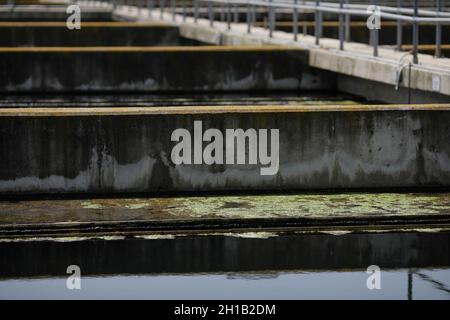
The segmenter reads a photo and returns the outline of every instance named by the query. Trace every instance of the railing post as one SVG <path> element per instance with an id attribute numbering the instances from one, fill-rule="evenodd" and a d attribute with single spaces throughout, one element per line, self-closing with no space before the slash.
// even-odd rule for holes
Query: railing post
<path id="1" fill-rule="evenodd" d="M 371 30 L 371 40 L 373 47 L 373 55 L 374 57 L 378 57 L 378 53 L 379 37 L 379 30 L 376 28 L 375 28 Z M 378 0 L 372 0 L 375 12 L 378 12 L 377 8 L 378 4 Z"/>
<path id="2" fill-rule="evenodd" d="M 230 30 L 231 28 L 231 5 L 229 1 L 227 1 L 227 29 Z"/>
<path id="3" fill-rule="evenodd" d="M 247 2 L 246 22 L 247 24 L 247 33 L 251 33 L 251 7 Z"/>
<path id="4" fill-rule="evenodd" d="M 441 52 L 442 32 L 442 26 L 440 22 L 437 22 L 436 27 L 436 42 L 435 55 L 436 57 L 440 57 L 441 56 Z M 440 15 L 440 11 L 442 11 L 442 1 L 440 0 L 436 0 L 436 4 L 437 16 L 438 18 Z"/>
<path id="5" fill-rule="evenodd" d="M 163 19 L 164 17 L 164 0 L 159 0 L 160 12 L 160 18 Z"/>
<path id="6" fill-rule="evenodd" d="M 401 20 L 398 20 L 397 23 L 397 50 L 400 51 L 402 50 L 402 42 L 403 28 L 403 24 Z M 402 0 L 397 0 L 397 14 L 401 14 L 400 10 L 402 7 Z"/>
<path id="7" fill-rule="evenodd" d="M 315 40 L 316 45 L 319 45 L 320 41 L 322 24 L 322 15 L 321 10 L 320 12 L 318 8 L 320 5 L 320 0 L 316 0 L 316 6 L 317 8 L 315 14 L 315 32 L 316 42 Z"/>
<path id="8" fill-rule="evenodd" d="M 256 6 L 252 6 L 251 24 L 253 26 L 255 26 L 257 18 L 256 19 L 257 15 L 256 10 Z"/>
<path id="9" fill-rule="evenodd" d="M 297 41 L 298 39 L 298 8 L 294 7 L 293 12 L 293 25 L 294 41 Z M 294 5 L 297 5 L 298 1 L 299 0 L 294 0 Z"/>
<path id="10" fill-rule="evenodd" d="M 268 6 L 268 10 L 269 28 L 269 37 L 271 38 L 273 37 L 274 23 L 273 12 L 273 8 L 272 6 Z M 273 3 L 273 0 L 268 0 L 268 1 L 270 4 Z"/>
<path id="11" fill-rule="evenodd" d="M 152 12 L 154 5 L 154 0 L 147 0 L 147 5 L 148 15 L 151 16 L 152 16 Z"/>
<path id="12" fill-rule="evenodd" d="M 351 38 L 351 16 L 350 14 L 346 14 L 345 17 L 345 41 L 350 42 Z M 350 2 L 351 1 L 347 0 L 345 2 L 348 9 L 348 6 Z"/>
<path id="13" fill-rule="evenodd" d="M 198 0 L 194 0 L 194 22 L 197 23 L 198 23 L 198 11 L 199 7 L 198 4 Z"/>
<path id="14" fill-rule="evenodd" d="M 175 11 L 176 4 L 175 1 L 177 0 L 170 0 L 170 4 L 172 16 L 172 21 L 175 21 L 176 16 Z"/>
<path id="15" fill-rule="evenodd" d="M 341 51 L 344 50 L 344 16 L 341 11 L 339 14 L 339 48 Z M 344 0 L 339 0 L 339 7 L 342 11 L 343 8 Z"/>
<path id="16" fill-rule="evenodd" d="M 213 27 L 214 21 L 213 13 L 212 2 L 208 2 L 208 13 L 209 23 L 210 27 Z"/>
<path id="17" fill-rule="evenodd" d="M 413 26 L 413 62 L 414 64 L 418 64 L 418 55 L 419 35 L 419 26 L 417 21 L 414 21 Z M 417 18 L 418 16 L 418 0 L 414 0 L 414 18 Z"/>
<path id="18" fill-rule="evenodd" d="M 306 36 L 307 35 L 308 21 L 307 21 L 305 12 L 304 11 L 303 26 L 303 30 L 302 30 L 304 35 Z M 302 3 L 305 4 L 305 0 L 303 0 Z"/>
<path id="19" fill-rule="evenodd" d="M 235 23 L 238 23 L 239 21 L 239 5 L 237 4 L 235 5 L 234 6 L 234 19 L 233 19 Z"/>
<path id="20" fill-rule="evenodd" d="M 182 17 L 184 23 L 186 21 L 187 13 L 187 8 L 186 1 L 184 0 L 183 2 L 182 13 Z"/>

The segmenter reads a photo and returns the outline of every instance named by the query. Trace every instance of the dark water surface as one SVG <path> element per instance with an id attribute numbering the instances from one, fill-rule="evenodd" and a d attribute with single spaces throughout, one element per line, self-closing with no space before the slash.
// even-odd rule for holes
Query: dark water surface
<path id="1" fill-rule="evenodd" d="M 397 233 L 307 234 L 280 234 L 254 233 L 172 237 L 167 235 L 161 236 L 149 236 L 143 239 L 48 241 L 0 242 L 0 299 L 29 298 L 35 299 L 50 298 L 73 299 L 83 298 L 186 299 L 308 299 L 313 298 L 336 299 L 450 299 L 450 232 L 401 232 Z M 78 265 L 81 270 L 81 290 L 67 290 L 66 285 L 67 275 L 66 270 L 69 265 Z M 378 265 L 381 270 L 381 290 L 368 290 L 366 283 L 370 275 L 366 271 L 369 265 Z"/>

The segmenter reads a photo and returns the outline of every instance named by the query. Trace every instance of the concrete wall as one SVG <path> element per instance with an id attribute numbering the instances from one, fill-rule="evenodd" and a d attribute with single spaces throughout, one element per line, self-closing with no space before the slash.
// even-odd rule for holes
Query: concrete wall
<path id="1" fill-rule="evenodd" d="M 450 187 L 450 106 L 410 107 L 406 106 L 392 107 L 373 106 L 349 107 L 248 107 L 191 107 L 84 109 L 3 109 L 0 118 L 0 192 L 4 194 L 43 193 L 166 192 L 241 190 L 280 190 L 360 188 L 433 187 Z M 173 165 L 170 154 L 176 143 L 171 141 L 172 130 L 184 127 L 193 133 L 193 120 L 203 120 L 203 131 L 209 128 L 228 129 L 279 129 L 280 167 L 276 175 L 260 176 L 261 165 Z"/>
<path id="2" fill-rule="evenodd" d="M 8 6 L 0 6 L 0 21 L 60 21 L 65 22 L 70 15 L 66 13 L 67 5 L 58 6 L 58 5 L 23 5 L 12 8 Z M 104 8 L 96 8 L 81 6 L 82 16 L 82 21 L 112 21 L 112 14 L 111 10 Z"/>
<path id="3" fill-rule="evenodd" d="M 151 23 L 143 24 L 136 23 L 98 22 L 83 22 L 81 30 L 69 30 L 66 26 L 66 22 L 33 22 L 29 23 L 25 22 L 20 23 L 0 22 L 0 47 L 44 46 L 50 47 L 67 46 L 159 46 L 194 45 L 199 44 L 197 41 L 187 39 L 180 37 L 178 27 Z"/>
<path id="4" fill-rule="evenodd" d="M 248 47 L 171 47 L 57 48 L 5 48 L 0 51 L 0 92 L 75 92 L 98 91 L 139 91 L 143 92 L 168 91 L 221 91 L 327 89 L 335 86 L 334 80 L 326 71 L 313 70 L 307 66 L 307 52 L 297 49 L 289 49 L 277 47 Z"/>

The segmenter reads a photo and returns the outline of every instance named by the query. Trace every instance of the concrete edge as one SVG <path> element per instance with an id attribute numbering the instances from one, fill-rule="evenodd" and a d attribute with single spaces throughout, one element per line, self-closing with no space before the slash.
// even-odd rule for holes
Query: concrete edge
<path id="1" fill-rule="evenodd" d="M 425 104 L 423 105 L 297 105 L 239 106 L 180 106 L 172 107 L 168 106 L 156 107 L 123 107 L 101 108 L 53 108 L 0 108 L 0 117 L 53 116 L 100 116 L 141 115 L 167 115 L 190 114 L 213 114 L 236 113 L 297 113 L 320 112 L 358 112 L 381 111 L 450 111 L 450 104 Z"/>

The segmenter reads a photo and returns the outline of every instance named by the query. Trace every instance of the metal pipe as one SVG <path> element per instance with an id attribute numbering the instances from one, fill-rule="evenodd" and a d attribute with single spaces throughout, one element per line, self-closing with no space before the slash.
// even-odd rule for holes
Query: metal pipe
<path id="1" fill-rule="evenodd" d="M 210 27 L 213 27 L 214 23 L 214 19 L 213 12 L 212 3 L 210 2 L 208 2 L 208 13 L 209 23 Z"/>
<path id="2" fill-rule="evenodd" d="M 339 48 L 341 51 L 344 50 L 344 18 L 343 14 L 339 14 Z M 344 0 L 339 0 L 340 9 L 343 9 Z"/>
<path id="3" fill-rule="evenodd" d="M 251 8 L 253 8 L 249 5 L 247 5 L 246 19 L 247 27 L 247 33 L 251 34 Z"/>
<path id="4" fill-rule="evenodd" d="M 194 0 L 194 22 L 197 23 L 198 23 L 198 0 Z"/>
<path id="5" fill-rule="evenodd" d="M 371 30 L 371 34 L 373 49 L 373 55 L 374 57 L 378 57 L 378 53 L 379 37 L 379 31 L 375 26 L 375 28 Z M 372 0 L 374 7 L 377 13 L 378 1 L 379 0 Z"/>
<path id="6" fill-rule="evenodd" d="M 351 16 L 350 14 L 346 14 L 345 19 L 345 40 L 348 42 L 350 42 L 351 38 Z M 346 0 L 345 3 L 347 8 L 349 4 L 349 0 Z"/>
<path id="7" fill-rule="evenodd" d="M 228 0 L 227 7 L 227 29 L 230 30 L 231 28 L 231 5 L 229 1 Z"/>
<path id="8" fill-rule="evenodd" d="M 297 41 L 298 39 L 298 8 L 294 8 L 293 13 L 293 27 L 294 41 Z M 297 4 L 297 1 L 299 0 L 294 0 L 294 4 Z"/>
<path id="9" fill-rule="evenodd" d="M 417 21 L 414 21 L 413 26 L 413 62 L 414 64 L 418 64 L 418 55 L 419 35 L 419 26 Z M 417 17 L 418 15 L 418 0 L 414 0 L 414 17 Z"/>
<path id="10" fill-rule="evenodd" d="M 269 37 L 273 38 L 273 33 L 275 29 L 276 21 L 276 9 L 274 6 L 270 6 L 272 7 L 269 7 Z M 269 0 L 269 2 L 273 3 L 273 0 Z"/>
<path id="11" fill-rule="evenodd" d="M 284 8 L 291 9 L 295 7 L 302 10 L 317 11 L 321 13 L 347 14 L 364 17 L 368 17 L 370 14 L 365 10 L 367 6 L 364 7 L 364 10 L 350 9 L 343 9 L 330 7 L 328 3 L 320 6 L 314 5 L 308 5 L 288 3 L 282 2 L 270 3 L 266 1 L 256 0 L 252 0 L 248 3 L 256 6 L 269 7 Z M 426 22 L 435 23 L 439 22 L 446 23 L 450 23 L 450 18 L 442 18 L 444 17 L 436 18 L 437 17 L 429 18 L 406 16 L 397 14 L 393 14 L 381 11 L 380 16 L 385 19 L 396 20 L 401 20 L 407 22 L 413 23 L 414 21 L 421 22 Z M 243 3 L 243 0 L 231 0 L 226 3 L 234 3 L 236 4 Z M 220 3 L 222 3 L 226 0 L 205 0 Z"/>
<path id="12" fill-rule="evenodd" d="M 436 57 L 440 57 L 441 56 L 441 52 L 442 34 L 442 28 L 441 23 L 438 22 L 436 25 L 436 46 L 435 55 Z M 440 0 L 436 0 L 436 6 L 437 16 L 439 16 L 440 15 L 440 11 L 442 11 L 442 1 Z"/>
<path id="13" fill-rule="evenodd" d="M 403 25 L 401 20 L 398 20 L 397 23 L 397 50 L 400 51 L 402 50 L 402 41 L 403 29 Z M 402 0 L 397 0 L 397 6 L 399 12 L 402 7 Z"/>
<path id="14" fill-rule="evenodd" d="M 316 0 L 316 6 L 317 10 L 315 12 L 315 44 L 318 45 L 320 44 L 321 30 L 321 24 L 322 26 L 321 17 L 321 13 L 318 9 L 320 6 L 320 0 Z"/>

